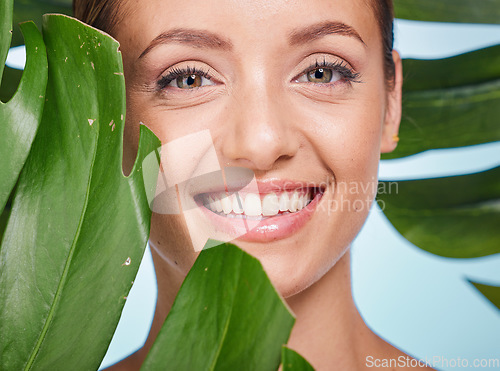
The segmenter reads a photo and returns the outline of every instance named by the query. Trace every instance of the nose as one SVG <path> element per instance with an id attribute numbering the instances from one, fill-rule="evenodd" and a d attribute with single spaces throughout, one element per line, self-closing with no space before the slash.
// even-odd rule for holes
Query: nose
<path id="1" fill-rule="evenodd" d="M 254 85 L 248 89 L 247 93 L 234 96 L 228 108 L 229 116 L 226 122 L 222 144 L 222 154 L 226 163 L 236 166 L 248 167 L 253 170 L 268 171 L 274 168 L 278 162 L 286 161 L 295 155 L 299 147 L 298 133 L 294 130 L 289 108 L 280 94 L 265 87 L 258 87 Z"/>

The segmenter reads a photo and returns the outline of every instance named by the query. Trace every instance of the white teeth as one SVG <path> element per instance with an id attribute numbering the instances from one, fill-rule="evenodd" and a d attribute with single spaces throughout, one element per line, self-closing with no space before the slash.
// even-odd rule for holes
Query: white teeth
<path id="1" fill-rule="evenodd" d="M 281 212 L 283 214 L 293 213 L 301 210 L 311 202 L 312 194 L 310 191 L 305 194 L 301 192 L 295 191 L 290 196 L 289 192 L 284 192 L 279 196 L 275 193 L 270 193 L 264 196 L 261 202 L 260 194 L 250 193 L 243 195 L 239 193 L 234 193 L 230 195 L 224 193 L 205 195 L 205 206 L 213 212 L 222 213 L 229 217 L 243 217 L 243 214 L 249 217 L 274 216 Z"/>
<path id="2" fill-rule="evenodd" d="M 289 197 L 287 192 L 283 192 L 279 200 L 279 210 L 283 212 L 288 211 L 289 207 Z"/>
<path id="3" fill-rule="evenodd" d="M 289 206 L 289 211 L 292 212 L 296 212 L 298 209 L 298 201 L 299 197 L 297 192 L 295 191 L 290 199 Z"/>
<path id="4" fill-rule="evenodd" d="M 213 198 L 209 196 L 208 198 L 208 202 L 207 204 L 208 208 L 212 211 L 215 211 L 215 206 Z"/>
<path id="5" fill-rule="evenodd" d="M 230 214 L 232 210 L 232 203 L 229 195 L 223 194 L 221 194 L 220 197 L 221 197 L 221 201 L 222 209 L 225 214 Z"/>
<path id="6" fill-rule="evenodd" d="M 238 193 L 234 193 L 232 196 L 232 208 L 235 214 L 241 214 L 243 213 L 243 209 L 242 206 L 244 205 L 244 201 L 242 196 Z"/>
<path id="7" fill-rule="evenodd" d="M 257 216 L 262 214 L 262 207 L 260 198 L 257 194 L 249 193 L 248 193 L 245 198 L 244 207 L 244 211 L 247 216 Z"/>
<path id="8" fill-rule="evenodd" d="M 304 200 L 305 196 L 300 196 L 299 195 L 297 204 L 297 208 L 298 212 L 300 209 L 301 211 L 304 206 Z"/>
<path id="9" fill-rule="evenodd" d="M 220 200 L 216 197 L 214 199 L 214 205 L 217 212 L 222 212 L 222 205 Z"/>
<path id="10" fill-rule="evenodd" d="M 277 215 L 280 209 L 280 206 L 277 195 L 274 193 L 270 193 L 272 194 L 267 194 L 264 198 L 262 202 L 262 215 L 267 216 Z"/>

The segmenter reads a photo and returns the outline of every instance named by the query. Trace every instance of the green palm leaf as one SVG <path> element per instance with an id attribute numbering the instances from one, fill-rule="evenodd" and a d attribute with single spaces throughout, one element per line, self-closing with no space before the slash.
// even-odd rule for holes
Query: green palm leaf
<path id="1" fill-rule="evenodd" d="M 380 192 L 377 196 L 385 214 L 397 230 L 408 240 L 423 250 L 442 256 L 456 258 L 471 258 L 500 253 L 500 234 L 497 229 L 500 224 L 500 166 L 491 170 L 470 175 L 398 182 L 397 189 L 388 182 L 382 182 L 381 190 L 392 190 L 386 193 Z"/>
<path id="2" fill-rule="evenodd" d="M 498 103 L 500 99 L 500 45 L 445 59 L 433 60 L 404 60 L 405 77 L 404 86 L 403 117 L 400 130 L 400 141 L 397 148 L 394 152 L 382 155 L 382 159 L 388 159 L 407 156 L 430 149 L 459 147 L 473 145 L 500 140 L 500 107 Z"/>
<path id="3" fill-rule="evenodd" d="M 28 20 L 33 21 L 41 30 L 42 24 L 42 15 L 48 13 L 57 13 L 69 15 L 72 15 L 72 0 L 16 0 L 14 4 L 14 12 L 13 19 L 15 24 Z M 18 32 L 14 29 L 12 44 L 14 46 L 22 45 L 23 41 Z"/>
<path id="4" fill-rule="evenodd" d="M 283 371 L 313 371 L 314 369 L 307 360 L 306 360 L 299 354 L 293 350 L 284 346 L 282 348 L 282 367 Z"/>
<path id="5" fill-rule="evenodd" d="M 141 167 L 142 159 L 161 144 L 150 131 L 142 126 L 138 158 L 129 178 L 122 175 L 122 138 L 125 108 L 124 78 L 118 44 L 109 37 L 68 17 L 52 15 L 44 18 L 44 35 L 49 57 L 49 81 L 42 123 L 19 181 L 0 254 L 0 365 L 1 370 L 56 370 L 97 369 L 111 339 L 143 254 L 149 232 L 150 212 L 144 190 Z"/>
<path id="6" fill-rule="evenodd" d="M 449 22 L 472 23 L 479 23 L 500 24 L 500 1 L 496 0 L 398 0 L 394 0 L 395 14 L 398 18 L 408 19 L 422 21 Z"/>
<path id="7" fill-rule="evenodd" d="M 281 346 L 286 343 L 294 322 L 294 319 L 266 276 L 259 261 L 231 244 L 224 244 L 202 251 L 182 285 L 171 310 L 141 370 L 250 370 L 276 370 L 280 363 Z"/>
<path id="8" fill-rule="evenodd" d="M 496 308 L 500 309 L 500 287 L 483 284 L 475 282 L 469 281 L 478 291 L 488 299 L 488 301 L 492 303 Z"/>
<path id="9" fill-rule="evenodd" d="M 14 97 L 7 103 L 0 102 L 0 157 L 2 161 L 0 168 L 0 210 L 4 209 L 7 200 L 15 184 L 28 155 L 40 122 L 45 98 L 45 92 L 47 81 L 47 62 L 45 48 L 41 35 L 33 23 L 26 23 L 21 26 L 26 37 L 27 47 L 27 66 L 20 85 Z M 12 0 L 0 3 L 0 77 L 2 74 L 10 42 L 12 19 Z"/>

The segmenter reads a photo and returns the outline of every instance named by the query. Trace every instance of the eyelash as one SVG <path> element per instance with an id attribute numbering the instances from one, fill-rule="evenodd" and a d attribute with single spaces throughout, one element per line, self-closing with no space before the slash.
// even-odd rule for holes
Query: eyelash
<path id="1" fill-rule="evenodd" d="M 339 73 L 344 81 L 350 83 L 358 83 L 362 82 L 360 79 L 360 73 L 356 72 L 343 61 L 339 62 L 328 62 L 324 59 L 323 61 L 317 61 L 300 74 L 294 80 L 303 75 L 311 72 L 319 68 L 327 68 Z M 180 77 L 191 75 L 197 75 L 206 78 L 210 81 L 211 77 L 208 70 L 204 70 L 193 67 L 187 67 L 185 68 L 174 68 L 165 75 L 160 78 L 157 82 L 157 90 L 164 90 L 171 82 Z"/>

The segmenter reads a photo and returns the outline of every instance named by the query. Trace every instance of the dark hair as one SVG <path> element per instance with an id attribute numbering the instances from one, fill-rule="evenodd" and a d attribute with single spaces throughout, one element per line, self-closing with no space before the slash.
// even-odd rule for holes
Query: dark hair
<path id="1" fill-rule="evenodd" d="M 367 0 L 373 9 L 381 33 L 383 46 L 384 70 L 385 78 L 389 89 L 392 90 L 395 82 L 395 64 L 392 55 L 394 40 L 393 24 L 394 20 L 394 15 L 393 0 Z"/>
<path id="2" fill-rule="evenodd" d="M 121 16 L 120 11 L 120 6 L 123 0 L 73 0 L 73 13 L 74 17 L 89 25 L 108 33 L 108 34 L 113 35 L 113 30 L 119 22 Z"/>
<path id="3" fill-rule="evenodd" d="M 73 0 L 73 13 L 75 17 L 92 26 L 113 35 L 113 31 L 122 16 L 120 6 L 124 0 Z M 393 27 L 394 13 L 392 0 L 366 0 L 373 10 L 376 19 L 378 23 L 382 38 L 384 58 L 384 73 L 388 88 L 392 90 L 394 85 L 395 71 L 395 67 L 392 55 L 394 35 L 393 34 Z"/>

